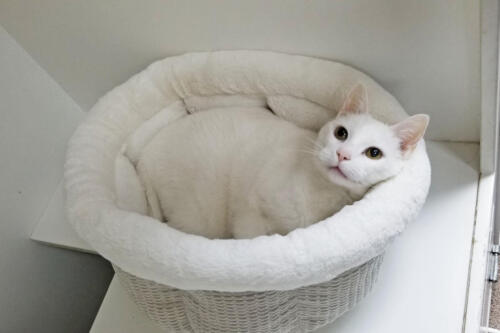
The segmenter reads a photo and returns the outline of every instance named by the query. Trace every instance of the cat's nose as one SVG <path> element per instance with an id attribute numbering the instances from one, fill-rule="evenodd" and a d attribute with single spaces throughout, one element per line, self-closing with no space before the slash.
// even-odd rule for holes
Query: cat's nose
<path id="1" fill-rule="evenodd" d="M 351 157 L 349 153 L 344 150 L 340 149 L 338 150 L 337 151 L 338 161 L 340 162 L 346 160 L 350 160 Z"/>

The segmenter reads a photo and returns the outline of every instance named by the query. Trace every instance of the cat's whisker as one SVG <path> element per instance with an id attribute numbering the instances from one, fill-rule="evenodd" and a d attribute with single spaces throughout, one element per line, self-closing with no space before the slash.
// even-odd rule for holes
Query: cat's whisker
<path id="1" fill-rule="evenodd" d="M 315 156 L 319 156 L 318 155 L 320 152 L 320 150 L 312 149 L 303 149 L 291 148 L 286 151 L 292 152 L 296 152 L 308 154 Z"/>
<path id="2" fill-rule="evenodd" d="M 322 149 L 323 147 L 314 139 L 307 137 L 306 139 L 311 143 L 312 143 L 315 148 Z"/>
<path id="3" fill-rule="evenodd" d="M 318 157 L 320 153 L 318 150 L 302 150 L 298 149 L 300 150 L 296 150 L 297 152 L 307 154 Z"/>
<path id="4" fill-rule="evenodd" d="M 285 151 L 294 152 L 300 152 L 309 153 L 315 155 L 319 154 L 321 150 L 320 149 L 316 149 L 314 147 L 310 148 L 306 148 L 302 149 L 298 148 L 290 148 Z"/>
<path id="5" fill-rule="evenodd" d="M 296 150 L 299 152 L 309 154 L 316 156 L 319 153 L 316 151 L 300 150 Z"/>

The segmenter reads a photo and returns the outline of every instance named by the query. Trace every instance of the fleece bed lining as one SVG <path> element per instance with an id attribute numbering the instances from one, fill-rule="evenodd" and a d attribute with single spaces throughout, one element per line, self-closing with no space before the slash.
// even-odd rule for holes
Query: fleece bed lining
<path id="1" fill-rule="evenodd" d="M 335 115 L 347 92 L 357 83 L 365 84 L 371 114 L 382 122 L 395 123 L 407 116 L 397 100 L 366 75 L 348 66 L 335 62 L 306 57 L 259 51 L 218 51 L 187 54 L 158 61 L 102 97 L 93 108 L 70 140 L 65 167 L 65 183 L 68 219 L 81 237 L 103 256 L 128 273 L 177 288 L 191 290 L 244 291 L 287 290 L 324 282 L 383 253 L 387 246 L 419 212 L 426 198 L 430 183 L 430 166 L 423 139 L 399 175 L 372 188 L 362 200 L 344 208 L 335 215 L 308 227 L 294 230 L 287 235 L 263 236 L 248 240 L 212 240 L 178 231 L 151 217 L 144 215 L 147 204 L 139 182 L 134 176 L 134 165 L 142 148 L 159 129 L 180 117 L 221 106 L 260 106 L 270 108 L 275 115 L 305 128 L 317 129 Z"/>

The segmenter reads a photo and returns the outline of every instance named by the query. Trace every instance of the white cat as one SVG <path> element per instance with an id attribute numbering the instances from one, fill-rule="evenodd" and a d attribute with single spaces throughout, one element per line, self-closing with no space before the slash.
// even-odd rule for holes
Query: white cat
<path id="1" fill-rule="evenodd" d="M 397 174 L 425 131 L 428 121 L 428 115 L 416 115 L 390 127 L 368 116 L 365 87 L 359 84 L 348 95 L 336 118 L 325 124 L 318 134 L 298 127 L 273 115 L 265 108 L 225 108 L 200 112 L 180 119 L 162 129 L 145 148 L 138 163 L 139 176 L 145 186 L 151 214 L 155 218 L 167 220 L 169 225 L 185 232 L 213 238 L 249 238 L 277 233 L 285 234 L 298 227 L 305 227 L 332 215 L 343 207 L 361 198 L 371 186 Z"/>

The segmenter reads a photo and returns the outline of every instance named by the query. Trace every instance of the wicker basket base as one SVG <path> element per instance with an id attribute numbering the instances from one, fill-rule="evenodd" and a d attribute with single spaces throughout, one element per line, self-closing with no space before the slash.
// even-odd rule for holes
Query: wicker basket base
<path id="1" fill-rule="evenodd" d="M 121 283 L 142 311 L 161 327 L 170 332 L 197 332 L 201 333 L 244 332 L 260 332 L 264 333 L 283 332 L 310 332 L 333 321 L 352 308 L 369 293 L 376 280 L 383 256 L 382 254 L 361 265 L 346 272 L 327 282 L 285 291 L 244 292 L 190 291 L 176 289 L 131 275 L 114 266 L 115 271 Z"/>

